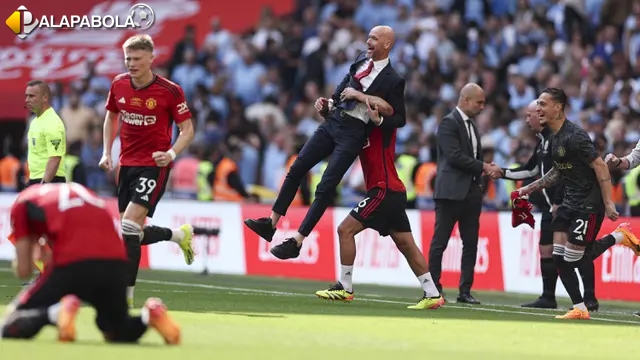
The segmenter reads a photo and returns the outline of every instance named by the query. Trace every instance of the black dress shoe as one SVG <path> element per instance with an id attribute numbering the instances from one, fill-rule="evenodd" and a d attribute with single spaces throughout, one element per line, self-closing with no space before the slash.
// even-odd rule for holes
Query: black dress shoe
<path id="1" fill-rule="evenodd" d="M 557 302 L 555 299 L 551 299 L 547 298 L 541 296 L 533 302 L 521 305 L 521 307 L 529 308 L 548 309 L 557 309 Z"/>
<path id="2" fill-rule="evenodd" d="M 478 305 L 481 303 L 476 299 L 469 293 L 461 293 L 463 294 L 459 294 L 456 301 L 458 303 L 462 303 Z"/>
<path id="3" fill-rule="evenodd" d="M 300 255 L 301 246 L 299 246 L 294 238 L 288 238 L 282 243 L 272 248 L 270 251 L 276 258 L 283 260 L 289 259 L 296 258 Z"/>
<path id="4" fill-rule="evenodd" d="M 633 315 L 640 318 L 640 311 L 637 311 L 633 313 Z"/>
<path id="5" fill-rule="evenodd" d="M 273 227 L 272 222 L 270 218 L 266 217 L 267 218 L 249 219 L 244 220 L 245 225 L 255 233 L 268 242 L 271 242 L 276 231 Z"/>

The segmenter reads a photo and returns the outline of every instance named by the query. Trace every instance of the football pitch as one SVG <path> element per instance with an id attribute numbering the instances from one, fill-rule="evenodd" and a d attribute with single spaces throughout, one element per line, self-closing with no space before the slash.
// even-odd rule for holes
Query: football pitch
<path id="1" fill-rule="evenodd" d="M 449 303 L 445 308 L 427 311 L 407 310 L 406 306 L 415 303 L 422 291 L 417 289 L 356 285 L 356 301 L 349 303 L 331 303 L 316 298 L 313 292 L 328 287 L 328 283 L 236 276 L 150 271 L 142 271 L 136 290 L 136 307 L 141 306 L 146 297 L 161 296 L 183 329 L 183 344 L 176 347 L 166 347 L 158 335 L 150 330 L 143 338 L 140 345 L 106 345 L 93 323 L 93 311 L 89 308 L 82 308 L 78 324 L 78 341 L 72 344 L 57 344 L 55 328 L 49 327 L 32 342 L 0 340 L 0 358 L 44 359 L 53 356 L 66 360 L 133 359 L 173 360 L 178 359 L 386 359 L 396 357 L 404 359 L 551 359 L 637 359 L 640 322 L 630 314 L 640 308 L 640 303 L 601 302 L 601 312 L 593 313 L 591 321 L 563 321 L 552 318 L 570 305 L 568 299 L 560 299 L 562 310 L 554 311 L 524 309 L 517 306 L 533 297 L 512 294 L 481 292 L 476 294 L 482 305 L 472 306 Z M 4 313 L 4 307 L 19 290 L 20 284 L 9 271 L 6 263 L 0 263 L 0 310 Z M 450 298 L 456 291 L 449 290 Z"/>

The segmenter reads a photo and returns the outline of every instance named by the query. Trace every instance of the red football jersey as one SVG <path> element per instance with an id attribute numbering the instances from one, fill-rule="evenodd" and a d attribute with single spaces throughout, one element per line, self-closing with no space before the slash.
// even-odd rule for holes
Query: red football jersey
<path id="1" fill-rule="evenodd" d="M 171 146 L 173 121 L 180 123 L 192 117 L 182 90 L 180 86 L 161 76 L 154 74 L 154 80 L 146 87 L 137 89 L 133 87 L 130 75 L 126 74 L 121 74 L 114 77 L 105 107 L 108 111 L 119 114 L 121 125 L 120 133 L 121 147 L 120 164 L 124 166 L 157 166 L 152 157 L 153 152 L 160 151 L 168 151 Z"/>
<path id="2" fill-rule="evenodd" d="M 83 186 L 75 183 L 53 183 L 47 184 L 30 186 L 19 194 L 11 210 L 11 222 L 15 239 L 28 236 L 45 237 L 52 250 L 52 265 L 63 265 L 85 260 L 102 259 L 127 260 L 123 242 L 117 230 L 111 215 L 107 210 L 105 201 Z"/>
<path id="3" fill-rule="evenodd" d="M 375 127 L 371 132 L 367 141 L 360 155 L 359 155 L 366 185 L 367 190 L 377 187 L 400 192 L 406 191 L 405 187 L 398 175 L 395 164 L 396 129 L 385 131 L 380 127 Z"/>

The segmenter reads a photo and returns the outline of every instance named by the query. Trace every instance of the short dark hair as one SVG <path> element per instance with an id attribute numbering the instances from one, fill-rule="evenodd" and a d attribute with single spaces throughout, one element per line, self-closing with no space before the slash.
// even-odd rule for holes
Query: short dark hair
<path id="1" fill-rule="evenodd" d="M 568 102 L 568 98 L 566 94 L 563 90 L 559 88 L 555 88 L 551 87 L 552 88 L 547 88 L 542 91 L 542 93 L 546 93 L 550 95 L 551 98 L 556 102 L 561 104 L 563 110 L 564 110 Z"/>
<path id="2" fill-rule="evenodd" d="M 42 92 L 50 99 L 52 94 L 49 85 L 45 82 L 41 80 L 32 80 L 27 83 L 28 88 L 29 87 L 35 86 L 39 87 Z"/>

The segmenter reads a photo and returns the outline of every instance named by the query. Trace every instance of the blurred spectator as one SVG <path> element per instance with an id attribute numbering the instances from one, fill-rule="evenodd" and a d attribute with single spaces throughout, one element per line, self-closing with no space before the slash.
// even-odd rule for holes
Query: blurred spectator
<path id="1" fill-rule="evenodd" d="M 158 73 L 168 75 L 183 87 L 194 115 L 197 144 L 217 147 L 220 143 L 233 150 L 238 176 L 243 183 L 278 190 L 297 137 L 310 137 L 323 120 L 312 107 L 316 97 L 329 96 L 353 60 L 366 49 L 367 31 L 374 25 L 383 23 L 395 27 L 397 39 L 390 60 L 406 80 L 407 125 L 397 132 L 397 153 L 417 151 L 419 163 L 418 206 L 430 207 L 430 184 L 433 180 L 432 168 L 435 161 L 435 137 L 441 117 L 454 107 L 461 86 L 468 82 L 478 82 L 487 92 L 487 107 L 476 119 L 489 158 L 504 167 L 527 158 L 536 141 L 524 122 L 523 108 L 546 87 L 562 87 L 569 97 L 568 118 L 586 128 L 601 153 L 613 152 L 619 156 L 629 152 L 640 137 L 640 2 L 632 0 L 341 0 L 321 1 L 301 0 L 291 16 L 276 18 L 268 7 L 263 10 L 253 30 L 243 34 L 235 34 L 225 29 L 224 20 L 215 17 L 203 28 L 187 26 L 183 37 L 175 46 L 168 64 L 156 64 Z M 52 105 L 62 113 L 71 141 L 84 140 L 81 158 L 87 169 L 87 180 L 91 187 L 113 187 L 113 174 L 106 175 L 95 170 L 102 148 L 99 128 L 89 129 L 104 117 L 103 105 L 111 81 L 97 74 L 94 64 L 88 62 L 85 76 L 69 86 L 56 83 Z M 362 183 L 356 162 L 342 183 L 343 204 L 347 205 L 358 197 Z M 491 208 L 504 209 L 509 202 L 505 184 L 500 180 L 487 186 L 485 205 Z M 613 172 L 616 185 L 624 181 L 624 172 Z M 198 46 L 197 33 L 205 40 Z"/>

